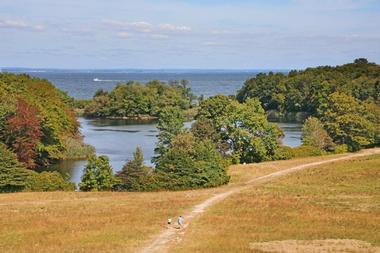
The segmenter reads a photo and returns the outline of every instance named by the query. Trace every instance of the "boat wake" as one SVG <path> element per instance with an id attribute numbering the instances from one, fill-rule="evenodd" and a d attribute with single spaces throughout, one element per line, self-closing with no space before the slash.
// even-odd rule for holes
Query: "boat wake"
<path id="1" fill-rule="evenodd" d="M 93 81 L 96 82 L 122 82 L 125 80 L 107 80 L 96 78 L 94 78 Z"/>

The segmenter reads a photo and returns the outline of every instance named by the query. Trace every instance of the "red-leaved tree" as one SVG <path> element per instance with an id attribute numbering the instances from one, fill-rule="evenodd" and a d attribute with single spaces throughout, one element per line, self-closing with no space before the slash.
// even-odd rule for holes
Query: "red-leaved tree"
<path id="1" fill-rule="evenodd" d="M 35 159 L 37 155 L 36 149 L 42 135 L 40 123 L 39 119 L 37 115 L 37 109 L 22 99 L 18 99 L 16 113 L 7 119 L 6 129 L 6 142 L 11 149 L 16 153 L 17 157 L 20 162 L 24 163 L 27 168 L 35 168 Z"/>

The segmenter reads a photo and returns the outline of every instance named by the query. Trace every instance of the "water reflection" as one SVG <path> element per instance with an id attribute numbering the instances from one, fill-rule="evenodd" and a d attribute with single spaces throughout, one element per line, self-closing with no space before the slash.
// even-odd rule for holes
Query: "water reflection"
<path id="1" fill-rule="evenodd" d="M 283 144 L 292 147 L 296 147 L 301 145 L 302 128 L 302 124 L 298 123 L 277 123 L 282 129 L 284 132 L 285 136 L 282 140 Z"/>
<path id="2" fill-rule="evenodd" d="M 141 147 L 144 153 L 144 163 L 152 166 L 151 159 L 154 155 L 154 151 L 157 140 L 157 134 L 156 121 L 143 121 L 129 120 L 99 119 L 91 120 L 79 118 L 81 126 L 81 131 L 84 136 L 85 142 L 95 147 L 97 155 L 107 155 L 110 159 L 111 164 L 115 172 L 120 170 L 127 160 L 132 159 L 132 155 L 137 146 Z M 63 161 L 49 169 L 59 170 L 63 174 L 69 174 L 70 181 L 78 183 L 82 174 L 83 169 L 87 161 Z M 286 145 L 294 147 L 300 145 L 301 129 L 301 125 L 296 123 L 279 123 L 279 126 L 284 130 L 285 136 L 282 142 Z M 185 126 L 190 128 L 191 122 L 187 122 Z"/>

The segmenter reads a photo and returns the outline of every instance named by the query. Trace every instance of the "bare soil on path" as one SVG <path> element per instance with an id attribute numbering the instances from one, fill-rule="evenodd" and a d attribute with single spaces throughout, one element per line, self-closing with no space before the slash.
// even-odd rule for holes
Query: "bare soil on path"
<path id="1" fill-rule="evenodd" d="M 153 238 L 150 243 L 139 251 L 141 253 L 153 253 L 158 252 L 162 253 L 167 251 L 168 246 L 173 243 L 181 241 L 186 231 L 186 229 L 194 218 L 201 215 L 206 209 L 236 193 L 240 192 L 251 187 L 254 187 L 269 181 L 273 179 L 299 171 L 316 167 L 317 166 L 330 163 L 346 160 L 380 153 L 380 148 L 375 149 L 368 149 L 354 154 L 350 153 L 342 156 L 333 158 L 329 157 L 321 161 L 307 163 L 296 166 L 255 178 L 245 183 L 226 188 L 225 192 L 218 193 L 212 196 L 201 203 L 193 207 L 187 214 L 183 215 L 185 222 L 184 227 L 180 229 L 173 227 L 169 227 Z"/>

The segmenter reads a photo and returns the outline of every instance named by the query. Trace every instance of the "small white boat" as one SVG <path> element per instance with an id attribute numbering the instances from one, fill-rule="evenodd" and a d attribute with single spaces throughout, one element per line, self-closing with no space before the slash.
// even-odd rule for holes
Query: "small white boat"
<path id="1" fill-rule="evenodd" d="M 100 79 L 96 78 L 93 79 L 94 82 L 97 82 L 102 81 Z"/>

